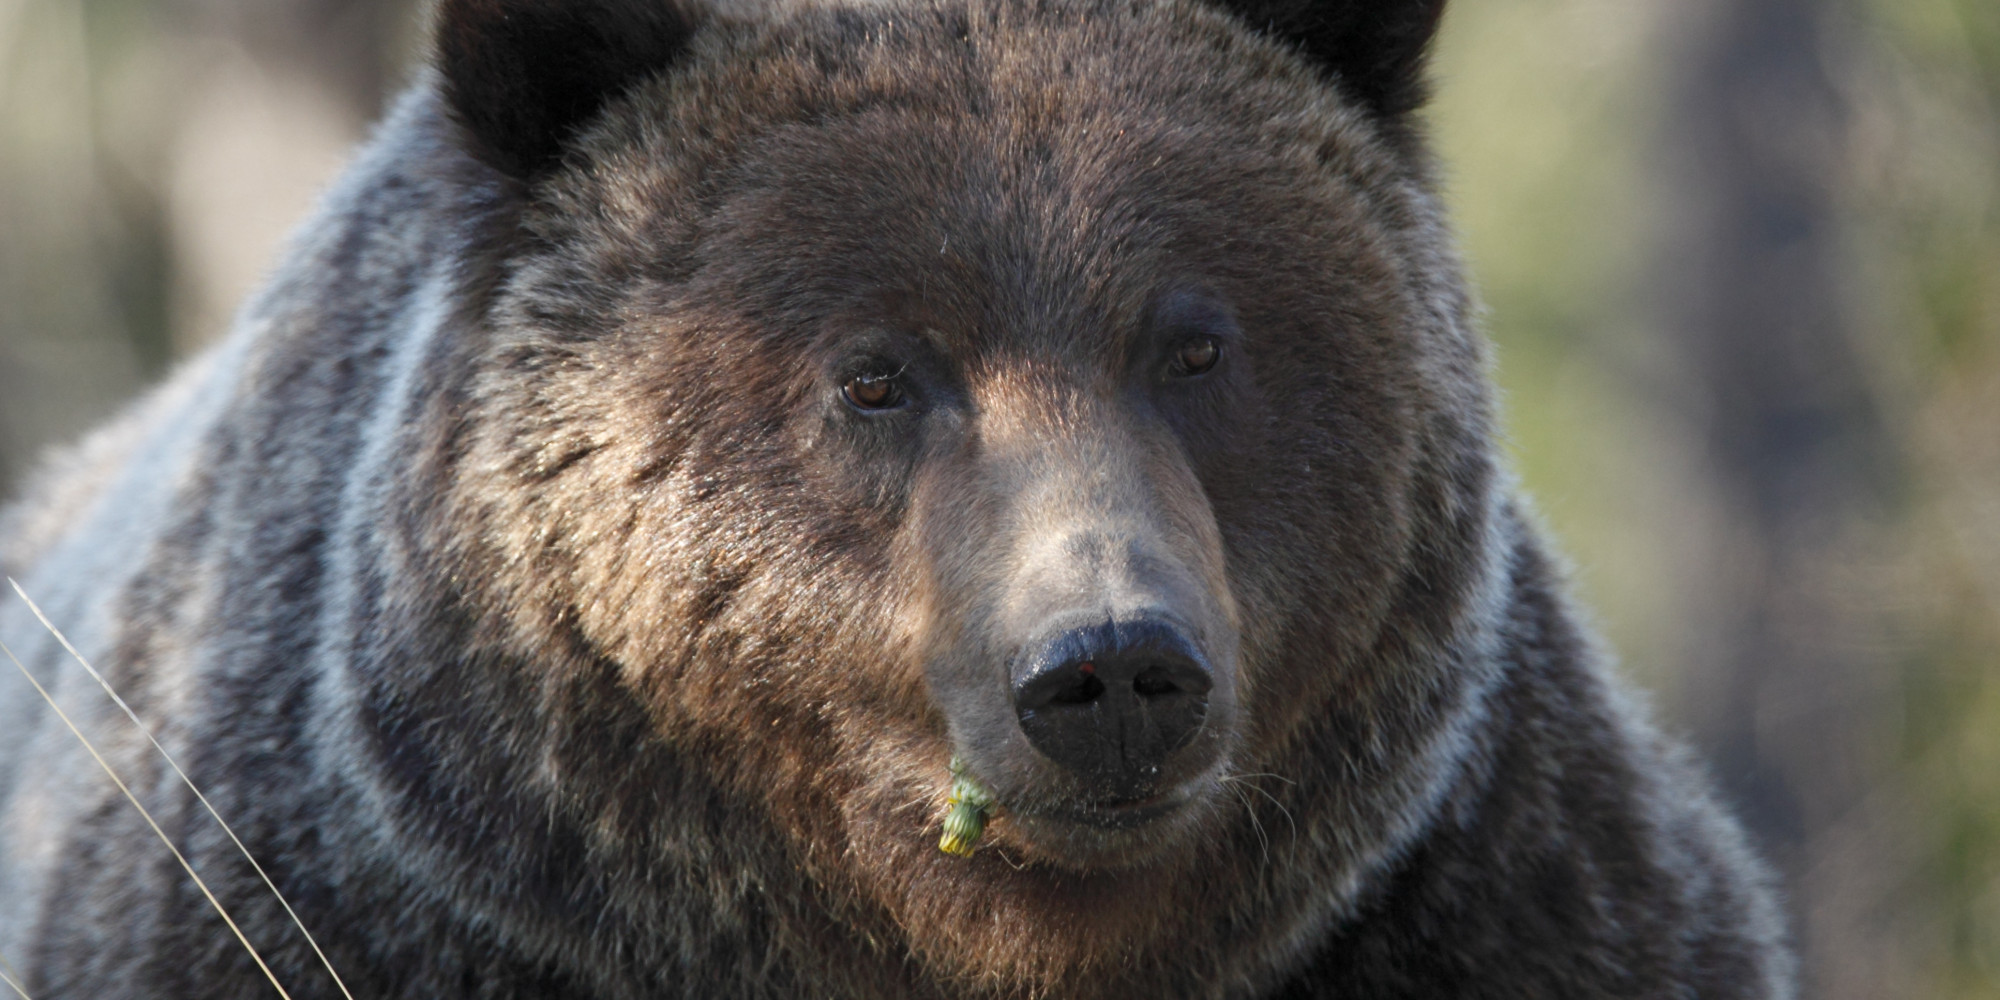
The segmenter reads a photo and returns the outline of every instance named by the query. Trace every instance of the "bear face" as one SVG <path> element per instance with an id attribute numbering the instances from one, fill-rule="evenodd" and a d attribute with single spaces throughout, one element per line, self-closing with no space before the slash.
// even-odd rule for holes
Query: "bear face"
<path id="1" fill-rule="evenodd" d="M 94 781 L 96 765 L 45 717 L 0 727 L 0 943 L 35 995 L 263 997 L 275 981 L 328 997 L 334 967 L 358 997 L 1789 996 L 1790 967 L 1766 878 L 1689 769 L 1605 674 L 1495 462 L 1483 357 L 1413 111 L 1442 0 L 905 0 L 698 5 L 652 0 L 441 0 L 435 66 L 402 101 L 229 339 L 83 452 L 16 515 L 5 557 L 160 732 L 326 946 L 321 956 L 139 739 L 113 742 L 108 757 L 156 807 L 263 957 L 234 952 L 222 923 L 158 861 L 151 827 Z M 52 640 L 23 654 L 59 691 L 92 690 Z M 971 857 L 947 855 L 939 833 L 970 810 L 983 830 Z"/>
<path id="2" fill-rule="evenodd" d="M 909 935 L 918 955 L 967 980 L 1060 983 L 1204 936 L 1218 898 L 1300 928 L 1322 923 L 1455 775 L 1456 742 L 1490 678 L 1476 656 L 1495 608 L 1486 394 L 1478 346 L 1420 156 L 1399 120 L 1332 88 L 1285 40 L 1250 37 L 1229 12 L 1187 5 L 1057 4 L 790 11 L 749 25 L 707 20 L 666 70 L 612 95 L 559 157 L 486 154 L 521 181 L 521 229 L 461 337 L 460 390 L 438 407 L 439 443 L 404 486 L 429 535 L 411 541 L 411 562 L 455 583 L 498 658 L 549 671 L 549 650 L 588 660 L 645 714 L 643 740 L 676 749 L 785 836 L 782 849 L 836 897 Z M 952 756 L 993 790 L 1002 808 L 978 857 L 946 858 L 932 846 Z M 1243 775 L 1308 776 L 1312 792 L 1286 795 L 1339 833 L 1270 845 L 1243 806 Z M 602 767 L 574 765 L 552 795 L 608 802 Z M 461 84 L 459 119 L 492 149 L 510 134 L 462 108 L 491 97 Z M 1286 856 L 1294 884 L 1259 877 L 1274 852 Z"/>

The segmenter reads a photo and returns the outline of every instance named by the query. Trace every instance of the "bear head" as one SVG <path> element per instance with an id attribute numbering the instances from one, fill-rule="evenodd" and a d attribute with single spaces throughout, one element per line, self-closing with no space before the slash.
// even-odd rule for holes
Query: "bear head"
<path id="1" fill-rule="evenodd" d="M 438 91 L 456 141 L 493 192 L 434 402 L 431 436 L 404 476 L 399 560 L 437 582 L 405 617 L 450 668 L 383 667 L 368 726 L 412 827 L 495 900 L 592 896 L 637 926 L 666 928 L 691 891 L 818 915 L 803 949 L 883 955 L 886 966 L 995 990 L 1087 995 L 1099 975 L 1248 975 L 1303 947 L 1425 823 L 1466 758 L 1494 631 L 1496 498 L 1483 358 L 1413 112 L 1443 0 L 954 0 L 762 7 L 609 0 L 446 0 L 437 15 Z M 998 799 L 981 851 L 961 860 L 935 847 L 954 756 Z M 445 811 L 480 810 L 483 841 L 452 840 Z"/>

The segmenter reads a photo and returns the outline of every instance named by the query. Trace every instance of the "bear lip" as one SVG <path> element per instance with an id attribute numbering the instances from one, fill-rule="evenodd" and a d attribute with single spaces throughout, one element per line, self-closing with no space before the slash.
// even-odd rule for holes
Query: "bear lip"
<path id="1" fill-rule="evenodd" d="M 1021 861 L 1079 873 L 1101 872 L 1147 866 L 1188 852 L 1200 841 L 1205 819 L 1214 817 L 1214 811 L 1205 807 L 1204 782 L 1198 779 L 1146 798 L 1118 800 L 1046 800 L 1007 807 L 998 830 L 999 839 L 1015 848 Z"/>
<path id="2" fill-rule="evenodd" d="M 1082 822 L 1110 829 L 1127 829 L 1147 824 L 1175 812 L 1185 804 L 1185 797 L 1163 793 L 1139 799 L 1119 800 L 1093 803 L 1079 818 Z"/>
<path id="3" fill-rule="evenodd" d="M 1192 788 L 1184 786 L 1136 799 L 1116 799 L 1092 801 L 1068 807 L 1027 809 L 1028 813 L 1038 819 L 1108 830 L 1129 830 L 1150 824 L 1178 812 L 1194 798 Z"/>

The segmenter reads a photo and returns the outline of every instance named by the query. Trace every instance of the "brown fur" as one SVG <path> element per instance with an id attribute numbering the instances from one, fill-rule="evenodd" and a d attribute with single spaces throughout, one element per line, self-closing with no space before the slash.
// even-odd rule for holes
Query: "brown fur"
<path id="1" fill-rule="evenodd" d="M 1788 972 L 1767 888 L 1734 828 L 1601 671 L 1495 464 L 1484 355 L 1410 109 L 1438 4 L 1328 5 L 1255 36 L 1234 13 L 1183 2 L 943 2 L 682 15 L 682 8 L 465 1 L 442 9 L 443 75 L 418 85 L 299 244 L 180 415 L 133 421 L 171 461 L 142 475 L 106 457 L 100 499 L 66 526 L 23 507 L 28 540 L 6 556 L 162 727 L 320 935 L 358 996 L 1784 996 Z M 1225 675 L 1179 810 L 1137 830 L 1107 831 L 1050 818 L 1079 792 L 1021 741 L 994 667 L 1061 589 L 1143 572 L 1179 599 Z M 267 988 L 42 721 L 0 755 L 38 764 L 0 789 L 9 804 L 0 946 L 41 996 L 250 995 Z M 309 956 L 170 785 L 144 782 L 299 996 L 328 993 Z M 1236 330 L 1215 373 L 1185 384 L 1152 377 L 1174 295 L 1223 303 Z M 934 847 L 952 754 L 965 755 L 1006 806 L 969 862 Z M 859 419 L 839 402 L 844 367 L 864 354 L 894 358 L 923 400 L 910 414 Z M 568 45 L 613 47 L 589 80 L 515 41 L 544 17 Z M 117 757 L 136 776 L 160 769 L 133 744 Z M 90 559 L 109 545 L 132 561 L 117 573 Z M 35 668 L 64 672 L 45 644 Z"/>

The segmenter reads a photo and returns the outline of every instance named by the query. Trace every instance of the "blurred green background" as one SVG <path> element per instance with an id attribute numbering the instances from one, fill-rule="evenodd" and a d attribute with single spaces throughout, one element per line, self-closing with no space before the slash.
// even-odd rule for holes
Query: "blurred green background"
<path id="1" fill-rule="evenodd" d="M 1497 353 L 1513 458 L 1623 667 L 1654 691 L 1661 719 L 1695 744 L 1785 880 L 1812 997 L 2000 997 L 2000 2 L 1975 0 L 1458 0 L 1439 43 L 1433 128 Z M 78 435 L 180 357 L 210 341 L 421 53 L 421 16 L 409 0 L 0 0 L 0 488 L 16 482 L 42 448 Z"/>

